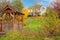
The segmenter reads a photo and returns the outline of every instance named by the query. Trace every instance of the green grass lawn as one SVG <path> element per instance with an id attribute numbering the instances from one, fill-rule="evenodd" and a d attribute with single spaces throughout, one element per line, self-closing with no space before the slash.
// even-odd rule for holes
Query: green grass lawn
<path id="1" fill-rule="evenodd" d="M 40 18 L 32 18 L 34 17 L 30 18 L 26 19 L 27 20 L 23 23 L 25 23 L 24 26 L 25 29 L 36 30 L 38 30 L 38 28 L 42 27 L 42 23 L 44 23 L 44 20 Z"/>

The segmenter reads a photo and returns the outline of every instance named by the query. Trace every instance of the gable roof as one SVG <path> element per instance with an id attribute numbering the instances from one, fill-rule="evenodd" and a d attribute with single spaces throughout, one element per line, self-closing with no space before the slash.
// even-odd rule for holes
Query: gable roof
<path id="1" fill-rule="evenodd" d="M 12 6 L 10 2 L 9 1 L 5 3 L 4 7 L 1 8 L 0 11 L 6 10 L 8 8 L 12 10 L 14 10 L 18 11 L 18 9 L 16 7 Z M 3 5 L 2 4 L 2 6 L 3 6 Z"/>
<path id="2" fill-rule="evenodd" d="M 13 12 L 12 13 L 17 11 L 12 7 L 10 5 L 6 5 L 6 7 L 4 7 L 1 11 L 1 12 L 5 12 L 5 13 L 9 12 Z"/>
<path id="3" fill-rule="evenodd" d="M 21 15 L 25 15 L 23 13 L 18 11 L 17 8 L 16 9 L 13 5 L 12 7 L 9 3 L 5 5 L 5 7 L 0 10 L 0 12 L 5 13 L 13 13 L 14 12 L 16 14 Z"/>

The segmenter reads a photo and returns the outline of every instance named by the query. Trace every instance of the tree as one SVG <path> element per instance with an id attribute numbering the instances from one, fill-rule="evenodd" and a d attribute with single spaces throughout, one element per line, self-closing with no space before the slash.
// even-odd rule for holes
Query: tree
<path id="1" fill-rule="evenodd" d="M 14 0 L 13 3 L 13 5 L 19 10 L 17 11 L 22 11 L 23 7 L 23 4 L 21 0 Z"/>
<path id="2" fill-rule="evenodd" d="M 24 18 L 27 18 L 29 14 L 29 9 L 27 8 L 25 9 L 22 10 L 22 11 L 25 15 L 24 14 Z"/>
<path id="3" fill-rule="evenodd" d="M 45 37 L 54 37 L 60 34 L 60 29 L 59 25 L 60 27 L 59 23 L 60 25 L 58 15 L 57 16 L 56 11 L 51 11 L 50 8 L 48 8 L 46 13 L 44 17 L 43 16 L 43 20 L 42 27 L 44 28 L 41 28 L 41 33 L 40 31 L 41 35 L 43 35 Z M 43 31 L 43 29 L 44 29 L 44 30 Z M 46 34 L 47 34 L 47 35 L 46 36 Z"/>
<path id="4" fill-rule="evenodd" d="M 53 2 L 53 6 L 54 10 L 56 10 L 58 12 L 59 18 L 60 16 L 60 0 L 57 0 Z"/>
<path id="5" fill-rule="evenodd" d="M 6 0 L 0 0 L 0 9 L 4 8 L 6 4 Z"/>
<path id="6" fill-rule="evenodd" d="M 9 0 L 8 1 L 6 0 L 0 0 L 0 9 L 5 7 L 7 2 L 9 1 L 9 3 L 15 7 L 18 11 L 21 11 L 23 7 L 23 4 L 21 0 L 11 0 L 13 1 Z"/>

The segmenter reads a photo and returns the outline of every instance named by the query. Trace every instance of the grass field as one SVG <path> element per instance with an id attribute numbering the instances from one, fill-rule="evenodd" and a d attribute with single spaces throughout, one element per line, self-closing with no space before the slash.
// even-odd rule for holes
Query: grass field
<path id="1" fill-rule="evenodd" d="M 38 30 L 42 25 L 43 22 L 44 24 L 44 20 L 40 18 L 36 18 L 32 17 L 32 18 L 25 19 L 27 20 L 23 23 L 25 23 L 24 26 L 25 24 L 24 28 L 27 29 L 34 30 Z"/>

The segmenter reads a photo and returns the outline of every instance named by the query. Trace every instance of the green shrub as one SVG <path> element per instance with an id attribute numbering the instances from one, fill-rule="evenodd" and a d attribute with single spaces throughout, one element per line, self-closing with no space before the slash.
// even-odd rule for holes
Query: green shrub
<path id="1" fill-rule="evenodd" d="M 57 13 L 54 11 L 52 11 L 48 10 L 47 12 L 47 16 L 46 14 L 43 19 L 43 23 L 40 25 L 43 26 L 39 28 L 39 34 L 43 37 L 54 37 L 60 34 L 60 20 L 59 22 L 60 18 L 59 20 Z"/>

